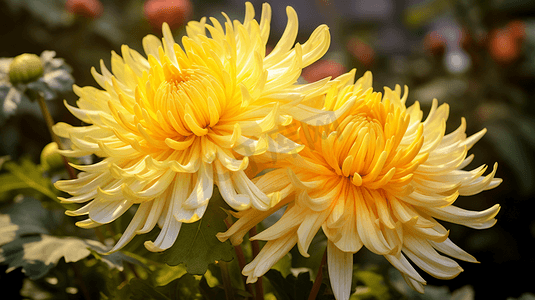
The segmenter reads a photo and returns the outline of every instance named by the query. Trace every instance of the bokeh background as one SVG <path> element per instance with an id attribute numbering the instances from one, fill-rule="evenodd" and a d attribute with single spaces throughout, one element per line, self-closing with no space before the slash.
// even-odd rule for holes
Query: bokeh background
<path id="1" fill-rule="evenodd" d="M 286 24 L 285 6 L 292 5 L 299 15 L 299 42 L 303 43 L 319 24 L 328 24 L 332 37 L 330 50 L 323 59 L 303 71 L 303 80 L 315 80 L 328 76 L 337 76 L 356 67 L 358 77 L 368 70 L 373 72 L 375 90 L 382 90 L 382 86 L 409 85 L 409 104 L 418 100 L 427 111 L 434 97 L 451 105 L 447 131 L 452 131 L 458 127 L 463 116 L 467 119 L 469 135 L 487 127 L 487 135 L 470 151 L 476 156 L 470 167 L 499 162 L 497 177 L 505 179 L 498 188 L 473 196 L 459 198 L 456 203 L 463 208 L 481 210 L 498 203 L 503 207 L 493 228 L 481 231 L 446 223 L 452 240 L 480 260 L 480 264 L 460 263 L 465 271 L 451 281 L 441 281 L 425 276 L 431 286 L 445 286 L 452 291 L 469 284 L 473 289 L 476 299 L 498 299 L 517 298 L 526 293 L 535 291 L 535 257 L 533 253 L 535 230 L 534 206 L 535 184 L 535 16 L 535 0 L 347 0 L 269 1 L 273 10 L 270 46 L 281 36 Z M 245 9 L 244 0 L 99 0 L 0 0 L 0 57 L 13 57 L 24 52 L 40 54 L 44 50 L 53 50 L 71 66 L 76 83 L 81 86 L 96 85 L 90 74 L 91 66 L 98 68 L 101 58 L 108 67 L 112 51 L 119 53 L 122 43 L 142 52 L 141 38 L 150 33 L 160 36 L 161 23 L 166 20 L 174 30 L 176 41 L 184 32 L 183 25 L 189 20 L 197 20 L 204 16 L 212 16 L 224 21 L 220 12 L 225 11 L 232 19 L 242 19 Z M 0 127 L 0 156 L 9 155 L 16 160 L 23 154 L 37 160 L 41 150 L 50 140 L 36 103 L 23 103 L 17 114 Z M 62 98 L 73 104 L 77 99 L 72 92 L 61 95 L 59 100 L 48 103 L 56 120 L 76 124 L 80 122 L 73 118 L 62 105 Z M 5 267 L 0 267 L 0 286 L 8 295 L 21 289 L 24 274 L 17 270 L 3 275 Z M 386 260 L 362 250 L 354 258 L 359 265 L 385 265 Z M 259 16 L 263 0 L 251 0 Z"/>

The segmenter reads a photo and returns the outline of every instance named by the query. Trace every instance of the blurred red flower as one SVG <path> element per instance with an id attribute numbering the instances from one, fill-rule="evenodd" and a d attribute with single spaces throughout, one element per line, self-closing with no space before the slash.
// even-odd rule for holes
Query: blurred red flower
<path id="1" fill-rule="evenodd" d="M 67 0 L 65 8 L 68 12 L 88 18 L 92 18 L 91 19 L 100 17 L 103 11 L 103 7 L 102 3 L 98 0 Z"/>
<path id="2" fill-rule="evenodd" d="M 526 26 L 524 22 L 520 20 L 513 20 L 507 24 L 507 29 L 513 37 L 519 40 L 523 40 L 525 36 L 525 32 Z"/>
<path id="3" fill-rule="evenodd" d="M 497 28 L 491 31 L 489 35 L 489 50 L 490 54 L 495 61 L 502 64 L 508 64 L 518 59 L 521 54 L 522 49 L 521 45 L 525 36 L 525 23 L 519 20 L 513 20 L 507 24 L 504 28 Z"/>
<path id="4" fill-rule="evenodd" d="M 301 76 L 308 82 L 314 82 L 329 76 L 333 78 L 337 77 L 347 72 L 347 68 L 341 64 L 335 61 L 326 59 L 324 60 L 320 60 L 313 64 L 303 69 Z"/>
<path id="5" fill-rule="evenodd" d="M 166 21 L 171 29 L 175 29 L 183 25 L 191 18 L 193 10 L 193 6 L 189 0 L 147 0 L 144 5 L 144 13 L 150 24 L 155 30 L 161 30 L 162 24 Z"/>
<path id="6" fill-rule="evenodd" d="M 347 42 L 346 46 L 348 50 L 351 54 L 353 56 L 359 61 L 366 67 L 368 68 L 374 63 L 375 53 L 372 47 L 357 38 L 353 37 Z"/>

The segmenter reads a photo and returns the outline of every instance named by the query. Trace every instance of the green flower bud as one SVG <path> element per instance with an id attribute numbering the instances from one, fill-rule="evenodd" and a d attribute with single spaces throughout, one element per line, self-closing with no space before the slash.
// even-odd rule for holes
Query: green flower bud
<path id="1" fill-rule="evenodd" d="M 57 144 L 55 142 L 51 142 L 44 147 L 41 153 L 41 166 L 42 166 L 44 170 L 53 170 L 58 169 L 63 167 L 63 159 L 61 155 L 57 152 L 58 148 Z"/>
<path id="2" fill-rule="evenodd" d="M 36 80 L 43 75 L 43 66 L 41 60 L 38 55 L 25 53 L 18 56 L 14 58 L 10 65 L 9 72 L 9 77 L 12 84 L 24 83 L 28 83 Z"/>

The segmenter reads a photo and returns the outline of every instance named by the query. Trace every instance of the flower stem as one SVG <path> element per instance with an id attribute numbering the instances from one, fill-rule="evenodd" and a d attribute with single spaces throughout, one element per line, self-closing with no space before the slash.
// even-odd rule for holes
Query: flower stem
<path id="1" fill-rule="evenodd" d="M 255 300 L 263 300 L 264 298 L 263 285 L 262 277 L 258 277 L 257 281 L 255 284 L 255 296 L 256 294 Z M 259 244 L 257 240 L 256 240 L 251 241 L 251 242 L 253 254 L 253 260 L 258 255 L 260 251 Z M 256 227 L 257 226 L 255 226 L 250 229 L 249 233 L 249 237 L 251 237 L 257 234 Z"/>
<path id="2" fill-rule="evenodd" d="M 240 270 L 243 270 L 246 264 L 246 262 L 242 248 L 240 243 L 240 245 L 234 246 L 235 251 L 237 258 L 238 263 Z M 247 284 L 245 276 L 241 275 L 245 289 L 250 293 L 253 298 L 254 294 L 253 289 L 251 284 Z M 224 221 L 227 227 L 227 230 L 232 225 L 227 218 Z"/>
<path id="3" fill-rule="evenodd" d="M 218 261 L 218 264 L 220 267 L 223 283 L 224 288 L 226 297 L 226 300 L 234 300 L 234 293 L 233 288 L 231 282 L 231 278 L 230 276 L 227 262 L 222 261 Z"/>
<path id="4" fill-rule="evenodd" d="M 56 143 L 59 149 L 64 149 L 60 139 L 57 135 L 53 132 L 52 127 L 55 123 L 46 105 L 44 98 L 41 93 L 31 93 L 36 95 L 35 97 L 40 107 L 41 111 L 49 132 L 51 136 L 52 141 Z M 75 179 L 76 177 L 74 169 L 70 166 L 66 158 L 62 155 L 64 165 L 71 179 Z"/>
<path id="5" fill-rule="evenodd" d="M 318 272 L 316 277 L 312 288 L 309 295 L 308 300 L 312 300 L 316 299 L 318 293 L 323 279 L 323 268 L 326 262 L 327 254 L 327 248 L 324 253 L 319 267 Z"/>

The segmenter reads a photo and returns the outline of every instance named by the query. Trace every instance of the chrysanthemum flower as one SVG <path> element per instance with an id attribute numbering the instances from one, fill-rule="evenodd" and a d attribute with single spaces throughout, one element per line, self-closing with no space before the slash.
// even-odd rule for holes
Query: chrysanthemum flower
<path id="1" fill-rule="evenodd" d="M 272 52 L 265 57 L 265 50 L 270 28 L 271 8 L 264 3 L 260 24 L 255 20 L 253 6 L 247 2 L 244 22 L 232 21 L 224 14 L 227 21 L 222 25 L 215 18 L 211 18 L 212 25 L 208 25 L 205 18 L 187 24 L 187 35 L 182 38 L 182 47 L 175 43 L 168 25 L 164 24 L 162 41 L 150 34 L 142 40 L 147 58 L 126 46 L 122 47 L 122 57 L 112 51 L 112 73 L 101 63 L 101 75 L 92 68 L 92 74 L 103 90 L 90 87 L 74 87 L 74 91 L 79 97 L 78 108 L 65 105 L 77 118 L 90 125 L 77 128 L 61 122 L 54 126 L 55 133 L 72 141 L 72 150 L 61 151 L 65 156 L 76 157 L 94 154 L 104 159 L 92 165 L 75 165 L 81 172 L 77 179 L 60 181 L 55 184 L 57 188 L 74 196 L 61 201 L 76 203 L 90 202 L 76 211 L 67 211 L 68 215 L 88 215 L 88 219 L 78 222 L 78 226 L 90 228 L 114 221 L 133 205 L 139 205 L 133 219 L 112 251 L 119 249 L 136 235 L 151 231 L 157 223 L 162 229 L 156 241 L 146 241 L 145 246 L 152 251 L 161 251 L 170 247 L 176 239 L 183 222 L 194 222 L 203 216 L 216 183 L 224 199 L 233 209 L 242 210 L 252 206 L 259 210 L 265 210 L 278 200 L 278 193 L 267 195 L 259 190 L 244 173 L 249 157 L 267 152 L 295 153 L 302 147 L 280 135 L 273 136 L 266 134 L 278 125 L 290 123 L 293 118 L 314 120 L 322 117 L 332 121 L 350 105 L 329 116 L 321 115 L 299 103 L 326 91 L 328 80 L 304 85 L 295 84 L 303 68 L 319 59 L 326 51 L 330 42 L 328 28 L 324 25 L 317 28 L 306 43 L 293 46 L 297 32 L 297 15 L 290 6 L 287 10 L 289 20 L 285 32 Z"/>
<path id="2" fill-rule="evenodd" d="M 452 205 L 459 195 L 469 196 L 497 186 L 502 179 L 495 179 L 496 165 L 490 174 L 482 176 L 488 167 L 482 166 L 470 171 L 461 170 L 473 160 L 473 155 L 467 156 L 467 151 L 485 134 L 483 130 L 469 137 L 465 134 L 466 124 L 463 118 L 458 129 L 445 135 L 448 104 L 438 105 L 435 99 L 426 120 L 422 121 L 423 114 L 418 102 L 406 109 L 407 87 L 402 97 L 400 85 L 393 91 L 385 87 L 384 96 L 371 89 L 372 75 L 368 72 L 353 85 L 354 71 L 338 78 L 339 88 L 326 95 L 323 107 L 328 110 L 336 109 L 353 97 L 357 98 L 355 105 L 336 122 L 326 126 L 301 125 L 295 136 L 306 147 L 297 155 L 287 155 L 275 164 L 276 169 L 253 180 L 264 193 L 279 191 L 283 199 L 271 209 L 263 211 L 252 208 L 235 214 L 239 218 L 227 232 L 217 234 L 220 240 L 230 239 L 233 244 L 239 244 L 248 230 L 275 211 L 287 205 L 285 212 L 276 223 L 252 238 L 268 241 L 255 259 L 244 268 L 243 274 L 248 276 L 248 282 L 254 282 L 267 271 L 296 244 L 301 254 L 308 257 L 308 247 L 321 226 L 328 240 L 328 268 L 333 291 L 337 299 L 349 299 L 352 274 L 353 256 L 363 245 L 374 253 L 382 255 L 400 271 L 410 286 L 422 293 L 425 281 L 412 266 L 408 259 L 428 273 L 438 278 L 447 279 L 456 277 L 462 270 L 457 262 L 436 252 L 438 251 L 458 259 L 475 262 L 475 258 L 456 246 L 448 237 L 448 232 L 436 219 L 480 229 L 492 226 L 500 207 L 496 205 L 482 212 L 468 211 Z"/>

